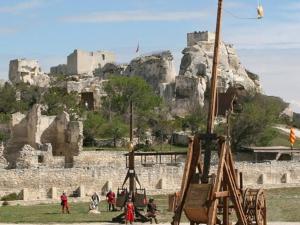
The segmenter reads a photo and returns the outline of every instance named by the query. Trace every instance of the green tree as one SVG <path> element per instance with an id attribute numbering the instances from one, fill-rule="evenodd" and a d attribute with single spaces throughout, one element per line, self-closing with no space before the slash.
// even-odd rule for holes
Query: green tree
<path id="1" fill-rule="evenodd" d="M 89 146 L 94 145 L 95 139 L 96 138 L 101 136 L 102 134 L 102 127 L 103 125 L 106 121 L 102 115 L 100 113 L 96 112 L 87 112 L 86 118 L 84 121 L 83 126 L 84 144 L 85 146 Z"/>
<path id="2" fill-rule="evenodd" d="M 111 122 L 113 117 L 117 117 L 120 122 L 122 117 L 127 124 L 129 123 L 130 100 L 133 102 L 134 126 L 137 130 L 137 135 L 139 140 L 142 140 L 145 135 L 145 133 L 150 124 L 150 120 L 156 117 L 157 114 L 155 109 L 161 107 L 162 101 L 160 97 L 155 94 L 152 88 L 148 85 L 144 79 L 135 76 L 129 77 L 111 76 L 108 80 L 104 87 L 107 94 L 103 99 L 102 112 Z"/>
<path id="3" fill-rule="evenodd" d="M 79 103 L 78 102 L 78 94 L 73 92 L 69 93 L 65 89 L 57 87 L 51 87 L 45 92 L 43 96 L 42 103 L 47 105 L 48 107 L 47 114 L 50 115 L 56 115 L 64 111 L 68 112 L 71 116 L 77 115 L 81 115 L 83 110 Z"/>
<path id="4" fill-rule="evenodd" d="M 101 130 L 101 136 L 107 138 L 112 138 L 114 143 L 114 147 L 116 147 L 116 144 L 119 139 L 123 137 L 127 134 L 129 133 L 128 125 L 123 122 L 121 118 L 115 117 L 110 121 L 108 121 L 102 125 Z"/>
<path id="5" fill-rule="evenodd" d="M 130 101 L 132 101 L 134 105 L 134 113 L 148 113 L 156 107 L 158 107 L 162 102 L 159 96 L 155 95 L 151 87 L 142 78 L 134 76 L 133 77 L 117 76 L 111 76 L 104 86 L 107 96 L 103 98 L 103 110 L 105 114 L 108 118 L 111 118 L 111 115 L 127 115 L 128 119 Z"/>
<path id="6" fill-rule="evenodd" d="M 194 134 L 200 131 L 204 132 L 204 131 L 206 127 L 207 114 L 205 109 L 203 108 L 198 107 L 198 108 L 194 110 L 191 114 L 187 115 L 186 117 L 182 119 L 182 129 L 187 129 L 191 130 L 193 134 Z"/>
<path id="7" fill-rule="evenodd" d="M 14 113 L 20 111 L 20 112 L 24 112 L 28 110 L 36 101 L 33 96 L 37 97 L 38 96 L 36 87 L 31 87 L 28 85 L 20 85 L 14 86 L 8 83 L 7 82 L 4 86 L 0 87 L 0 113 L 9 114 Z M 17 100 L 17 92 L 21 93 L 20 94 L 20 100 Z"/>
<path id="8" fill-rule="evenodd" d="M 277 134 L 272 127 L 279 120 L 280 114 L 284 107 L 281 102 L 271 97 L 266 96 L 258 94 L 253 98 L 246 100 L 243 104 L 243 108 L 242 112 L 234 115 L 231 120 L 231 131 L 232 143 L 233 149 L 238 150 L 242 146 L 252 145 L 263 146 L 267 145 L 275 138 Z"/>

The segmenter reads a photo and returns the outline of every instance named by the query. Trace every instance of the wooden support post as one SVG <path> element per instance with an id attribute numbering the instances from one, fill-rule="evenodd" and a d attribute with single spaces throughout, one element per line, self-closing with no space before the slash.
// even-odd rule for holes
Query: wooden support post
<path id="1" fill-rule="evenodd" d="M 219 191 L 221 187 L 221 183 L 223 175 L 223 172 L 225 161 L 227 149 L 224 140 L 221 145 L 221 150 L 218 167 L 217 176 L 214 184 L 213 187 L 212 193 L 215 193 Z M 208 225 L 215 225 L 216 221 L 217 211 L 218 199 L 214 199 L 213 201 L 212 199 L 212 203 L 209 208 L 208 215 Z"/>
<path id="2" fill-rule="evenodd" d="M 189 145 L 189 150 L 188 152 L 185 166 L 183 176 L 181 187 L 181 191 L 179 200 L 178 205 L 175 211 L 172 224 L 174 225 L 178 225 L 180 222 L 181 216 L 185 202 L 190 184 L 191 184 L 192 177 L 193 177 L 196 171 L 197 164 L 199 160 L 200 146 L 200 142 L 199 138 L 195 135 L 194 140 L 194 141 L 190 140 Z"/>
<path id="3" fill-rule="evenodd" d="M 222 12 L 222 8 L 223 0 L 218 0 L 218 10 L 217 14 L 216 31 L 215 38 L 214 53 L 212 71 L 211 83 L 210 94 L 209 108 L 207 124 L 207 134 L 212 134 L 214 129 L 214 125 L 216 112 L 216 107 L 217 85 L 217 79 L 218 73 L 217 68 L 219 60 L 219 50 L 220 40 L 221 26 Z M 207 140 L 206 147 L 205 146 L 204 164 L 202 180 L 202 183 L 207 183 L 208 181 L 208 177 L 210 170 L 211 152 L 211 148 L 212 140 Z"/>
<path id="4" fill-rule="evenodd" d="M 242 225 L 247 225 L 247 221 L 244 213 L 241 200 L 239 197 L 237 190 L 237 186 L 236 186 L 234 178 L 227 163 L 224 164 L 226 178 L 228 179 L 228 185 L 230 190 L 232 202 L 233 202 L 234 206 L 238 219 L 239 224 Z"/>
<path id="5" fill-rule="evenodd" d="M 229 201 L 228 196 L 224 196 L 223 201 L 223 225 L 229 225 Z M 223 190 L 224 192 L 228 192 L 228 188 L 227 181 L 228 180 L 224 179 L 223 186 Z M 229 196 L 229 193 L 228 194 Z"/>

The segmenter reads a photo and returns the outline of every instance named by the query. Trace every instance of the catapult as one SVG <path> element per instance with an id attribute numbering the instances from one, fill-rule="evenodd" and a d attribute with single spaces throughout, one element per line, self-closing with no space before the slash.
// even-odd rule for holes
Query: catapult
<path id="1" fill-rule="evenodd" d="M 135 207 L 135 220 L 137 221 L 146 222 L 150 220 L 139 211 L 146 207 L 147 203 L 146 190 L 142 188 L 139 180 L 137 175 L 135 171 L 135 159 L 134 155 L 133 136 L 133 104 L 130 100 L 130 129 L 129 160 L 129 164 L 127 173 L 121 188 L 118 188 L 116 206 L 121 208 L 125 207 L 126 202 L 129 197 L 131 198 Z M 122 213 L 111 220 L 114 222 L 124 222 L 125 218 L 125 212 Z M 124 186 L 129 179 L 129 190 Z M 138 182 L 139 188 L 135 187 Z"/>
<path id="2" fill-rule="evenodd" d="M 199 224 L 216 225 L 214 224 L 226 225 L 230 225 L 230 216 L 235 210 L 237 225 L 266 225 L 266 203 L 263 189 L 243 189 L 243 180 L 242 173 L 238 173 L 235 167 L 232 155 L 230 141 L 229 128 L 226 136 L 218 136 L 214 131 L 214 123 L 216 114 L 217 82 L 217 68 L 219 60 L 219 52 L 221 24 L 222 10 L 222 0 L 218 0 L 218 6 L 214 52 L 209 106 L 207 126 L 207 130 L 205 134 L 196 134 L 190 141 L 189 148 L 182 181 L 180 194 L 176 206 L 172 223 L 174 225 L 179 225 L 183 210 L 191 224 Z M 218 152 L 219 160 L 216 174 L 210 174 L 211 152 L 213 148 L 217 148 Z M 204 161 L 201 154 L 201 146 L 205 146 Z M 229 127 L 229 117 L 233 107 L 228 110 L 227 125 Z"/>

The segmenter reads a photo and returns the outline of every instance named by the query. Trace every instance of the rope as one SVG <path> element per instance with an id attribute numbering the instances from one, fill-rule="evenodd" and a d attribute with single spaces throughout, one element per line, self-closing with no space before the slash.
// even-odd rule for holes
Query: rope
<path id="1" fill-rule="evenodd" d="M 241 17 L 236 15 L 229 11 L 225 9 L 224 8 L 224 12 L 225 12 L 233 17 L 237 19 L 250 20 L 257 20 L 260 18 L 254 17 Z"/>

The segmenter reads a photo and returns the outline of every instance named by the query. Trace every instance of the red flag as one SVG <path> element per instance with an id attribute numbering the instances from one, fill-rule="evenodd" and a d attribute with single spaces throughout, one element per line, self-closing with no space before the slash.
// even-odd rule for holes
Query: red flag
<path id="1" fill-rule="evenodd" d="M 140 52 L 139 51 L 139 42 L 136 49 L 136 53 Z"/>

